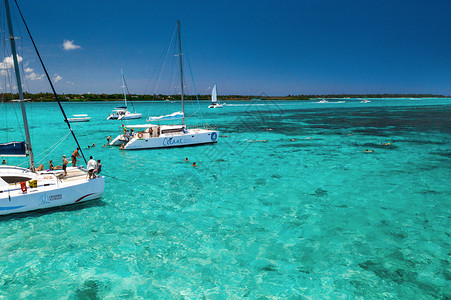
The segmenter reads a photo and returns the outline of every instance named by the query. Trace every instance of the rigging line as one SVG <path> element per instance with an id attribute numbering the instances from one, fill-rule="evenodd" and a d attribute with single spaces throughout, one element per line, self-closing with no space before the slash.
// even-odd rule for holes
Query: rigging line
<path id="1" fill-rule="evenodd" d="M 99 175 L 102 176 L 103 176 L 111 178 L 119 181 L 128 182 L 128 181 L 121 179 L 118 178 L 113 176 L 108 175 L 103 173 L 104 174 Z"/>
<path id="2" fill-rule="evenodd" d="M 40 153 L 40 154 L 36 156 L 36 158 L 40 156 L 46 152 L 50 149 L 54 147 L 56 148 L 50 152 L 51 153 L 57 148 L 56 147 L 64 141 L 70 133 L 69 131 L 68 133 L 59 140 L 54 144 L 45 150 Z"/>
<path id="3" fill-rule="evenodd" d="M 56 150 L 61 143 L 65 140 L 70 133 L 69 133 L 63 138 L 65 139 L 61 140 L 59 144 L 55 146 L 53 150 L 51 151 L 37 162 L 40 163 L 42 161 Z"/>
<path id="4" fill-rule="evenodd" d="M 58 141 L 50 147 L 47 149 L 43 151 L 38 155 L 37 154 L 36 158 L 42 155 L 51 148 L 55 146 L 55 150 L 54 148 L 50 153 L 49 153 L 41 159 L 40 159 L 38 163 L 39 163 L 45 158 L 57 149 L 57 148 L 67 137 L 70 133 L 70 132 L 64 136 Z M 18 166 L 24 165 L 25 163 L 29 163 L 26 161 L 22 163 L 17 165 Z M 56 146 L 54 145 L 58 145 Z"/>
<path id="5" fill-rule="evenodd" d="M 126 94 L 130 96 L 129 98 L 129 102 L 130 102 L 135 113 L 136 113 L 136 111 L 133 104 L 133 100 L 132 102 L 130 98 L 131 98 L 131 97 L 126 81 L 125 77 L 122 73 L 122 78 L 124 83 Z"/>
<path id="6" fill-rule="evenodd" d="M 74 139 L 85 162 L 86 163 L 88 162 L 87 161 L 76 137 L 67 118 L 66 114 L 59 99 L 58 95 L 51 80 L 47 70 L 44 64 L 36 45 L 30 31 L 17 2 L 17 0 L 14 0 L 17 7 L 19 13 L 27 31 L 37 55 L 45 73 L 50 85 L 56 100 L 57 100 L 59 106 L 64 117 L 65 121 L 68 126 L 70 131 L 72 134 Z"/>
<path id="7" fill-rule="evenodd" d="M 194 89 L 195 94 L 196 96 L 198 107 L 198 108 L 195 112 L 188 116 L 189 117 L 193 116 L 195 114 L 199 111 L 200 111 L 200 104 L 199 100 L 195 83 L 194 78 L 191 67 L 189 57 L 188 52 L 185 45 L 185 51 L 186 55 L 185 55 L 187 59 L 191 77 Z M 201 112 L 201 118 L 204 123 L 203 115 Z"/>
<path id="8" fill-rule="evenodd" d="M 155 95 L 158 88 L 161 78 L 163 72 L 167 61 L 168 55 L 169 57 L 169 52 L 171 48 L 172 44 L 173 43 L 176 31 L 177 28 L 175 26 L 173 33 L 170 43 L 166 52 L 166 56 L 165 56 L 163 64 L 160 71 L 156 85 L 155 86 L 154 93 Z"/>

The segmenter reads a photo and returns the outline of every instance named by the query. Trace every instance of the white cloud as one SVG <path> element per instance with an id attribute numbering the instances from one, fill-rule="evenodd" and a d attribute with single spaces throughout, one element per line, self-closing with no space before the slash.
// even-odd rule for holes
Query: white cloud
<path id="1" fill-rule="evenodd" d="M 34 69 L 30 68 L 26 67 L 28 68 L 26 68 L 23 70 L 27 73 L 30 73 L 34 71 Z"/>
<path id="2" fill-rule="evenodd" d="M 11 56 L 6 57 L 2 60 L 4 61 L 0 63 L 0 69 L 5 69 L 10 68 L 14 66 L 13 58 L 12 54 Z M 22 62 L 23 58 L 18 55 L 17 54 L 17 59 L 19 63 Z"/>
<path id="3" fill-rule="evenodd" d="M 59 75 L 55 74 L 54 78 L 53 79 L 54 82 L 56 83 L 61 80 L 62 80 L 62 77 Z"/>
<path id="4" fill-rule="evenodd" d="M 66 81 L 67 84 L 74 85 L 74 82 L 68 81 Z"/>
<path id="5" fill-rule="evenodd" d="M 26 78 L 32 80 L 40 80 L 44 78 L 44 74 L 38 75 L 37 73 L 33 72 L 29 73 L 31 74 L 26 75 Z M 25 72 L 27 72 L 26 69 Z"/>
<path id="6" fill-rule="evenodd" d="M 71 50 L 81 49 L 81 46 L 74 44 L 74 41 L 64 40 L 63 45 L 63 49 L 68 51 Z"/>

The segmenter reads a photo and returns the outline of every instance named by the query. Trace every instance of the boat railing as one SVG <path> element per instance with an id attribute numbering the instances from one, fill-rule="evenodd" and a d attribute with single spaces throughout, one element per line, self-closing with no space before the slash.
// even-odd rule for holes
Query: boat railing
<path id="1" fill-rule="evenodd" d="M 208 129 L 212 130 L 216 129 L 216 127 L 208 124 L 207 122 L 206 124 L 202 125 L 191 125 L 186 127 L 189 129 Z"/>

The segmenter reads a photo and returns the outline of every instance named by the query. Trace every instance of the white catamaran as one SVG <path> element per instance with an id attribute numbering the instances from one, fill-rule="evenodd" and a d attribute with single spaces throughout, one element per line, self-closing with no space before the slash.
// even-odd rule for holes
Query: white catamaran
<path id="1" fill-rule="evenodd" d="M 85 169 L 81 167 L 67 167 L 67 177 L 63 171 L 48 172 L 44 171 L 36 171 L 24 101 L 20 72 L 16 51 L 15 38 L 12 26 L 10 9 L 8 0 L 4 0 L 7 25 L 9 30 L 9 37 L 14 68 L 26 139 L 26 142 L 12 142 L 0 144 L 0 156 L 25 156 L 29 155 L 30 165 L 29 169 L 8 165 L 0 165 L 0 215 L 4 215 L 54 207 L 82 202 L 99 198 L 102 196 L 104 189 L 104 177 L 98 177 L 89 180 Z M 46 75 L 71 132 L 70 124 L 63 110 L 46 69 L 39 57 Z"/>
<path id="2" fill-rule="evenodd" d="M 124 97 L 124 106 L 119 107 L 115 107 L 115 108 L 111 114 L 107 117 L 107 120 L 114 119 L 121 120 L 138 119 L 142 118 L 142 114 L 140 113 L 136 113 L 136 111 L 132 113 L 127 110 L 127 94 L 128 90 L 125 79 L 122 69 L 121 68 L 121 73 L 122 85 Z"/>
<path id="3" fill-rule="evenodd" d="M 223 106 L 223 104 L 220 104 L 217 99 L 217 91 L 216 86 L 215 84 L 212 90 L 212 101 L 208 108 L 222 108 Z"/>
<path id="4" fill-rule="evenodd" d="M 184 102 L 184 93 L 183 72 L 182 53 L 180 29 L 180 21 L 177 21 L 178 37 L 178 42 L 181 89 L 181 95 L 182 111 L 171 114 L 158 117 L 152 117 L 147 120 L 152 121 L 161 121 L 178 119 L 182 119 L 182 125 L 158 125 L 154 124 L 132 125 L 125 126 L 123 129 L 124 133 L 116 137 L 109 145 L 122 147 L 119 149 L 128 150 L 147 149 L 173 147 L 188 146 L 211 143 L 216 143 L 220 133 L 216 130 L 201 128 L 195 128 L 191 129 L 187 127 L 185 123 Z"/>

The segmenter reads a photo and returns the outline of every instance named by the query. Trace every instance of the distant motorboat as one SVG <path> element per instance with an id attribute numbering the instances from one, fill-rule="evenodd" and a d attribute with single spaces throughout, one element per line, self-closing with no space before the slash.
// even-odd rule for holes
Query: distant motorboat
<path id="1" fill-rule="evenodd" d="M 90 121 L 91 117 L 87 117 L 89 116 L 86 114 L 74 114 L 72 118 L 68 118 L 67 120 L 72 123 L 75 122 L 86 122 Z"/>
<path id="2" fill-rule="evenodd" d="M 325 99 L 323 99 L 317 102 L 314 103 L 330 103 Z"/>
<path id="3" fill-rule="evenodd" d="M 212 103 L 207 107 L 210 108 L 222 108 L 223 106 L 223 104 L 220 104 L 217 99 L 217 91 L 216 86 L 215 84 L 212 90 Z"/>
<path id="4" fill-rule="evenodd" d="M 370 103 L 371 101 L 367 99 L 363 99 L 363 100 L 359 102 L 361 103 Z"/>

